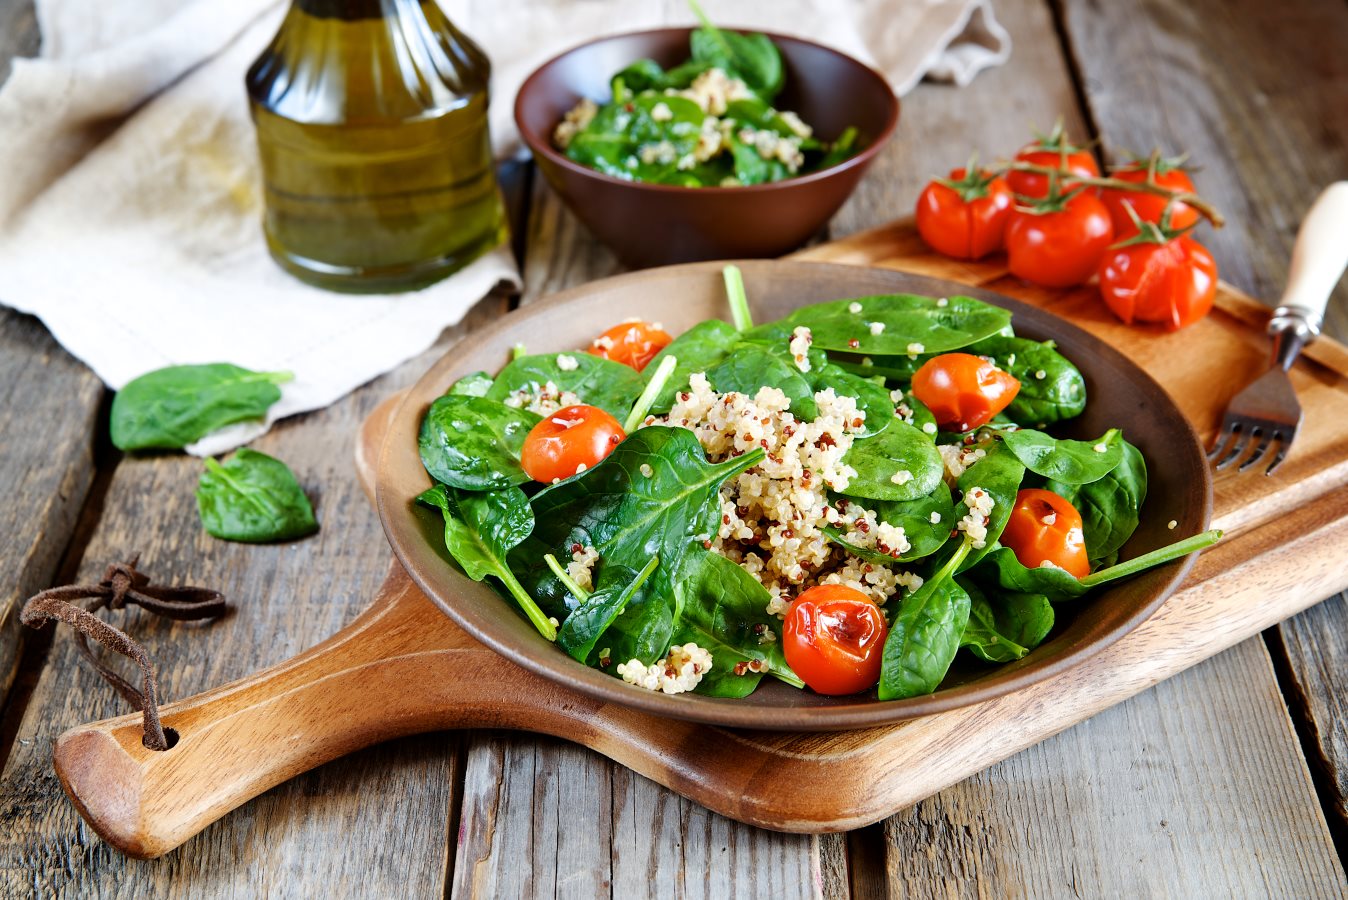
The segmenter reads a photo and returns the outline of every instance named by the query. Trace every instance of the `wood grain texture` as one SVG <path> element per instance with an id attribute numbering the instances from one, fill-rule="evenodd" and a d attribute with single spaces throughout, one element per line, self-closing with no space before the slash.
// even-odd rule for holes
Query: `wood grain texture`
<path id="1" fill-rule="evenodd" d="M 59 634 L 24 715 L 0 787 L 0 894 L 11 896 L 99 893 L 106 896 L 211 895 L 439 894 L 450 866 L 445 854 L 459 770 L 450 739 L 434 735 L 391 743 L 352 756 L 277 789 L 203 835 L 190 849 L 149 866 L 129 860 L 95 838 L 63 796 L 51 767 L 52 741 L 62 731 L 83 721 L 126 712 L 116 695 L 79 661 L 68 634 Z M 254 446 L 290 463 L 314 504 L 323 530 L 312 539 L 278 546 L 252 546 L 216 541 L 200 531 L 193 494 L 202 463 L 180 455 L 124 460 L 109 485 L 104 513 L 84 552 L 79 575 L 96 579 L 107 562 L 140 549 L 143 570 L 163 580 L 210 585 L 224 590 L 233 608 L 224 619 L 208 625 L 164 623 L 137 611 L 106 614 L 144 644 L 157 664 L 164 694 L 170 699 L 218 685 L 301 651 L 349 621 L 374 595 L 387 565 L 387 545 L 373 510 L 360 490 L 351 460 L 358 424 L 385 394 L 413 380 L 443 345 L 323 411 L 285 421 Z M 462 329 L 446 333 L 447 340 L 504 310 L 503 298 L 480 303 Z"/>
<path id="2" fill-rule="evenodd" d="M 1251 0 L 1174 4 L 1150 1 L 1124 6 L 1091 0 L 1064 0 L 1064 19 L 1096 126 L 1108 155 L 1117 156 L 1119 148 L 1189 150 L 1200 169 L 1194 176 L 1199 190 L 1225 212 L 1233 225 L 1214 234 L 1209 228 L 1199 235 L 1217 257 L 1224 279 L 1271 303 L 1280 296 L 1300 219 L 1321 188 L 1348 173 L 1348 6 L 1338 0 L 1306 0 L 1293 4 L 1269 4 Z M 1348 596 L 1340 597 L 1281 627 L 1276 636 L 1288 659 L 1295 714 L 1303 718 L 1303 732 L 1318 751 L 1323 787 L 1333 794 L 1325 803 L 1348 836 L 1348 716 L 1342 698 L 1348 695 Z M 1348 284 L 1345 280 L 1330 300 L 1325 333 L 1348 338 Z"/>

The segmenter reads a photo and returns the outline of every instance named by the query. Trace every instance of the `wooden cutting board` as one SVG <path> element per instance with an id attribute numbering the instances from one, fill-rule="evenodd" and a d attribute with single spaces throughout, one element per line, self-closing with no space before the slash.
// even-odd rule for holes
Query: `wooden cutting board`
<path id="1" fill-rule="evenodd" d="M 157 857 L 264 790 L 316 765 L 380 740 L 429 730 L 464 727 L 516 728 L 548 733 L 581 743 L 724 815 L 765 828 L 801 832 L 848 830 L 877 821 L 1072 725 L 1348 587 L 1348 560 L 1343 540 L 1348 510 L 1348 348 L 1322 337 L 1291 373 L 1306 414 L 1299 438 L 1278 476 L 1218 474 L 1214 526 L 1226 530 L 1228 538 L 1201 557 L 1184 585 L 1148 622 L 1106 650 L 1063 675 L 993 701 L 886 727 L 838 734 L 794 734 L 736 731 L 665 719 L 602 703 L 525 671 L 469 637 L 420 593 L 396 562 L 373 605 L 346 629 L 299 657 L 235 683 L 164 707 L 164 722 L 183 736 L 174 749 L 157 754 L 142 747 L 139 716 L 126 716 L 70 730 L 57 740 L 56 771 L 76 807 L 105 840 L 132 856 Z M 1091 288 L 1051 292 L 1010 279 L 1001 260 L 962 264 L 930 253 L 906 221 L 799 253 L 799 258 L 893 268 L 980 286 L 1053 310 L 1122 349 L 1167 388 L 1201 433 L 1210 440 L 1228 399 L 1268 361 L 1267 308 L 1224 285 L 1210 317 L 1174 335 L 1126 328 L 1112 318 Z M 380 437 L 398 398 L 390 398 L 364 425 L 356 458 L 368 491 Z M 801 785 L 828 784 L 827 791 L 796 790 Z"/>

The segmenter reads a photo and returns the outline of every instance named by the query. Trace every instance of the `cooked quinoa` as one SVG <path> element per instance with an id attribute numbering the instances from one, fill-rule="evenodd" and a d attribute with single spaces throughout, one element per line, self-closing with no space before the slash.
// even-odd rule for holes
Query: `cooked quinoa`
<path id="1" fill-rule="evenodd" d="M 566 566 L 567 575 L 580 587 L 590 591 L 593 587 L 593 568 L 599 557 L 597 550 L 591 546 L 578 546 L 572 548 L 572 560 Z"/>
<path id="2" fill-rule="evenodd" d="M 564 408 L 579 404 L 581 399 L 573 392 L 559 388 L 553 381 L 549 380 L 542 385 L 526 386 L 511 392 L 504 401 L 507 406 L 524 409 L 542 416 L 548 416 Z"/>
<path id="3" fill-rule="evenodd" d="M 665 657 L 647 666 L 638 659 L 619 664 L 616 670 L 625 682 L 650 690 L 672 695 L 693 690 L 713 664 L 712 654 L 694 643 L 672 646 Z"/>

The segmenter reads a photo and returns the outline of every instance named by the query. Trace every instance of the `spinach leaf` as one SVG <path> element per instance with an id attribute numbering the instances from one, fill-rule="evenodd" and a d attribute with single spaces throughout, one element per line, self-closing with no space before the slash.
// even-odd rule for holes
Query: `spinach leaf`
<path id="1" fill-rule="evenodd" d="M 424 467 L 437 481 L 467 490 L 493 490 L 531 481 L 518 462 L 525 437 L 542 418 L 524 409 L 517 409 L 488 398 L 459 394 L 448 394 L 434 401 L 422 422 L 419 435 L 419 452 Z"/>
<path id="2" fill-rule="evenodd" d="M 703 25 L 690 34 L 690 46 L 693 60 L 724 69 L 728 74 L 740 77 L 747 85 L 769 101 L 781 90 L 786 76 L 779 50 L 766 35 L 759 33 L 742 33 L 722 30 L 714 25 L 694 1 L 691 6 Z"/>
<path id="3" fill-rule="evenodd" d="M 588 125 L 573 137 L 566 150 L 568 158 L 616 177 L 646 181 L 662 181 L 678 176 L 679 162 L 692 154 L 699 140 L 705 114 L 697 103 L 685 97 L 652 92 L 630 98 L 626 102 L 605 104 Z M 647 147 L 660 147 L 662 152 L 644 156 L 641 151 Z M 662 107 L 659 119 L 654 113 L 657 106 Z"/>
<path id="4" fill-rule="evenodd" d="M 1030 569 L 1021 564 L 1011 549 L 996 545 L 974 571 L 981 582 L 995 584 L 1006 591 L 1044 595 L 1054 602 L 1081 596 L 1087 590 L 1080 581 L 1063 569 L 1052 567 L 1042 567 Z"/>
<path id="5" fill-rule="evenodd" d="M 690 60 L 669 70 L 665 70 L 652 59 L 642 59 L 633 62 L 617 73 L 610 80 L 614 103 L 622 103 L 645 91 L 658 91 L 686 89 L 697 76 L 709 69 L 710 65 L 704 61 Z"/>
<path id="6" fill-rule="evenodd" d="M 953 515 L 956 523 L 962 520 L 970 511 L 964 498 L 974 487 L 979 487 L 991 494 L 994 504 L 986 528 L 985 547 L 972 550 L 960 571 L 968 569 L 993 550 L 1010 517 L 1026 470 L 1019 460 L 1002 443 L 993 443 L 987 447 L 987 455 L 975 462 L 956 481 L 962 495 Z"/>
<path id="7" fill-rule="evenodd" d="M 1110 557 L 1119 551 L 1135 531 L 1140 521 L 1140 511 L 1147 493 L 1148 479 L 1145 459 L 1136 447 L 1121 438 L 1122 458 L 1119 464 L 1102 478 L 1087 484 L 1069 484 L 1050 480 L 1044 486 L 1073 504 L 1083 518 L 1083 529 L 1088 555 L 1093 563 Z"/>
<path id="8" fill-rule="evenodd" d="M 578 477 L 544 489 L 532 499 L 537 528 L 510 557 L 524 584 L 543 607 L 559 617 L 567 615 L 567 592 L 547 566 L 543 554 L 568 555 L 574 543 L 595 548 L 601 557 L 594 584 L 601 589 L 609 584 L 608 570 L 615 565 L 637 571 L 656 555 L 662 562 L 650 578 L 643 598 L 635 598 L 612 625 L 614 658 L 656 660 L 668 645 L 676 616 L 673 583 L 687 553 L 717 533 L 720 519 L 718 488 L 723 481 L 759 463 L 763 457 L 761 450 L 717 464 L 709 463 L 693 432 L 681 428 L 654 426 L 635 431 L 602 461 Z"/>
<path id="9" fill-rule="evenodd" d="M 199 516 L 206 531 L 214 537 L 234 541 L 256 543 L 290 540 L 314 533 L 319 529 L 310 503 L 290 469 L 281 461 L 265 454 L 242 447 L 224 465 L 208 457 L 196 493 Z"/>
<path id="10" fill-rule="evenodd" d="M 547 640 L 556 639 L 556 629 L 518 582 L 507 562 L 507 554 L 530 535 L 534 527 L 534 516 L 527 497 L 519 488 L 511 486 L 500 490 L 481 492 L 460 491 L 440 483 L 417 497 L 418 502 L 440 509 L 444 517 L 446 547 L 468 576 L 478 582 L 489 576 L 497 578 L 520 606 L 527 617 Z"/>
<path id="11" fill-rule="evenodd" d="M 460 395 L 478 397 L 485 397 L 494 380 L 487 373 L 479 371 L 465 376 L 454 383 L 447 393 L 451 395 Z"/>
<path id="12" fill-rule="evenodd" d="M 930 495 L 909 501 L 878 501 L 871 504 L 878 520 L 903 529 L 910 546 L 909 550 L 897 557 L 890 557 L 876 551 L 861 548 L 845 540 L 841 530 L 832 525 L 822 529 L 828 538 L 846 549 L 851 554 L 869 562 L 890 565 L 896 562 L 909 562 L 930 556 L 945 545 L 957 520 L 954 515 L 955 507 L 949 487 L 942 481 Z M 933 512 L 939 517 L 934 523 L 931 519 Z"/>
<path id="13" fill-rule="evenodd" d="M 659 562 L 654 556 L 640 572 L 625 571 L 619 573 L 616 566 L 609 574 L 610 584 L 588 596 L 566 618 L 558 632 L 558 645 L 576 660 L 586 662 L 604 633 L 642 587 Z"/>
<path id="14" fill-rule="evenodd" d="M 795 327 L 803 325 L 811 329 L 815 346 L 828 351 L 848 352 L 872 356 L 902 356 L 921 345 L 920 353 L 940 353 L 965 347 L 974 342 L 995 334 L 1010 323 L 1010 311 L 964 296 L 950 296 L 943 307 L 936 298 L 905 294 L 890 294 L 838 300 L 800 308 L 783 320 L 756 329 L 745 338 L 790 333 Z M 860 307 L 860 312 L 851 312 L 855 304 Z"/>
<path id="15" fill-rule="evenodd" d="M 900 699 L 932 693 L 944 678 L 958 650 L 970 613 L 970 597 L 952 576 L 970 549 L 970 541 L 963 540 L 944 565 L 916 591 L 899 601 L 882 653 L 882 664 L 878 695 L 881 700 Z"/>
<path id="16" fill-rule="evenodd" d="M 741 185 L 751 185 L 775 182 L 789 178 L 792 174 L 786 164 L 774 157 L 766 158 L 760 154 L 756 147 L 739 139 L 738 135 L 732 134 L 727 139 L 731 152 L 735 177 Z"/>
<path id="17" fill-rule="evenodd" d="M 738 123 L 760 130 L 770 131 L 784 138 L 796 138 L 800 137 L 784 116 L 761 98 L 749 97 L 730 101 L 722 118 L 731 119 Z M 818 149 L 820 143 L 812 138 L 801 139 L 801 148 L 807 150 Z"/>
<path id="18" fill-rule="evenodd" d="M 1017 378 L 1021 386 L 1016 396 L 1004 412 L 1013 421 L 1022 425 L 1042 428 L 1079 415 L 1084 411 L 1087 399 L 1085 382 L 1079 370 L 1055 349 L 1053 342 L 1038 342 L 1022 338 L 997 335 L 982 340 L 967 348 L 967 352 L 992 358 L 995 365 Z"/>
<path id="19" fill-rule="evenodd" d="M 1003 430 L 999 433 L 1005 445 L 1027 469 L 1048 479 L 1069 484 L 1087 484 L 1102 478 L 1119 465 L 1123 454 L 1121 433 L 1116 429 L 1110 429 L 1097 441 L 1060 440 L 1040 431 L 1028 429 Z"/>
<path id="20" fill-rule="evenodd" d="M 970 618 L 962 636 L 960 646 L 968 649 L 977 657 L 987 662 L 1004 663 L 1022 658 L 1032 649 L 1038 646 L 1052 629 L 1055 619 L 1054 610 L 1047 597 L 1041 594 L 1004 593 L 990 600 L 972 583 L 961 580 L 961 585 L 971 597 Z"/>
<path id="21" fill-rule="evenodd" d="M 115 394 L 111 408 L 110 432 L 113 445 L 124 451 L 151 449 L 180 449 L 225 426 L 243 421 L 263 418 L 270 407 L 280 399 L 282 393 L 277 386 L 294 378 L 290 372 L 256 372 L 231 364 L 216 364 L 173 366 L 153 371 L 132 380 Z"/>
<path id="22" fill-rule="evenodd" d="M 557 353 L 524 356 L 512 361 L 498 375 L 486 395 L 487 399 L 502 402 L 517 394 L 524 398 L 536 396 L 550 381 L 557 389 L 574 393 L 580 402 L 603 409 L 622 422 L 644 388 L 644 378 L 631 367 L 584 352 L 574 352 L 569 354 Z M 558 357 L 567 356 L 576 367 L 563 369 L 558 363 Z"/>
<path id="23" fill-rule="evenodd" d="M 842 461 L 857 471 L 843 494 L 850 497 L 897 501 L 914 500 L 931 494 L 941 481 L 944 469 L 940 455 L 930 437 L 905 422 L 895 419 L 886 429 L 875 436 L 856 440 Z M 900 484 L 895 479 L 904 470 L 912 476 Z"/>
<path id="24" fill-rule="evenodd" d="M 675 588 L 681 613 L 672 644 L 694 642 L 713 654 L 713 666 L 698 685 L 697 692 L 722 697 L 746 697 L 758 684 L 762 672 L 747 671 L 739 675 L 734 673 L 738 663 L 751 661 L 792 686 L 803 687 L 803 683 L 784 661 L 777 618 L 766 611 L 771 596 L 756 579 L 737 564 L 717 553 L 703 550 L 689 554 Z"/>
<path id="25" fill-rule="evenodd" d="M 785 361 L 770 349 L 756 344 L 746 343 L 738 346 L 722 361 L 706 372 L 711 387 L 721 393 L 736 392 L 752 397 L 763 387 L 776 387 L 786 395 L 792 413 L 800 420 L 813 421 L 818 415 L 812 384 L 795 366 Z"/>
<path id="26" fill-rule="evenodd" d="M 652 412 L 659 414 L 668 412 L 673 405 L 678 392 L 687 390 L 691 375 L 706 372 L 727 357 L 740 340 L 740 333 L 729 323 L 719 320 L 708 320 L 699 323 L 675 339 L 653 358 L 646 371 L 650 373 L 656 372 L 665 357 L 674 356 L 677 360 L 677 366 L 651 408 Z"/>
<path id="27" fill-rule="evenodd" d="M 828 147 L 827 151 L 819 162 L 816 168 L 820 170 L 839 164 L 854 156 L 858 150 L 859 133 L 856 127 L 848 126 Z"/>

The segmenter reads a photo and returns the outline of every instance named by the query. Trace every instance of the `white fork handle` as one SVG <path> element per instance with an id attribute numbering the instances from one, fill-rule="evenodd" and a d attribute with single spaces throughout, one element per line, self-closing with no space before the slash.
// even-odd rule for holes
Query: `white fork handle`
<path id="1" fill-rule="evenodd" d="M 1293 252 L 1287 285 L 1282 301 L 1269 326 L 1271 333 L 1290 329 L 1300 332 L 1304 340 L 1319 333 L 1328 299 L 1348 263 L 1348 181 L 1340 181 L 1331 185 L 1321 193 L 1305 217 L 1298 233 Z"/>

